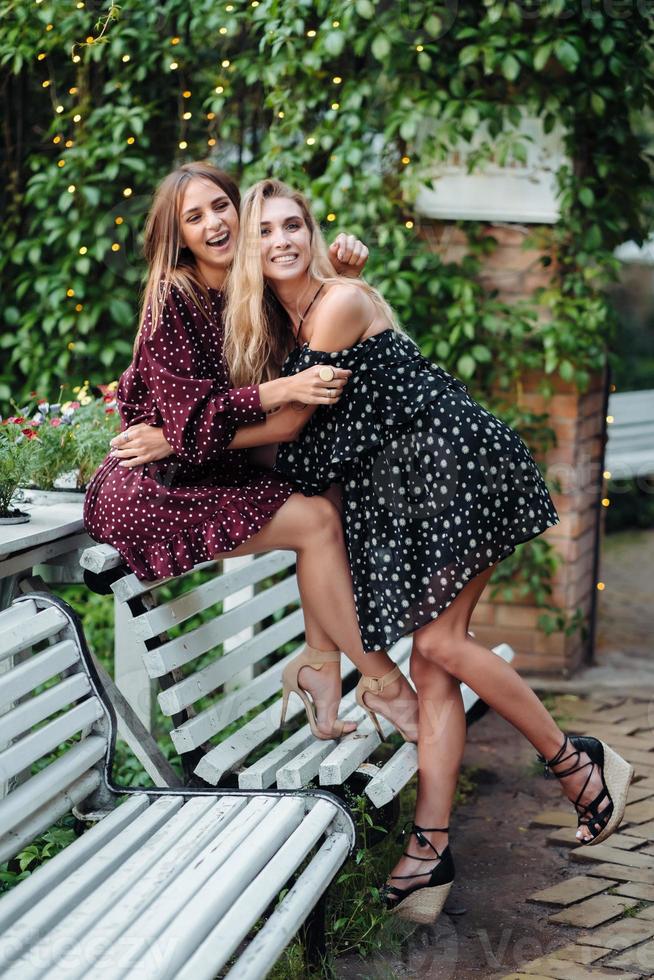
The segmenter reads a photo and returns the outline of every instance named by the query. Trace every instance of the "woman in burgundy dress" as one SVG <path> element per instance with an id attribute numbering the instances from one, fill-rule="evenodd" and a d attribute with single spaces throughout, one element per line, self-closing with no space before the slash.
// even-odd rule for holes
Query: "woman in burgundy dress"
<path id="1" fill-rule="evenodd" d="M 336 718 L 340 696 L 340 651 L 344 651 L 368 678 L 383 678 L 395 667 L 384 650 L 364 653 L 356 618 L 352 585 L 339 512 L 324 496 L 310 499 L 295 491 L 293 484 L 252 463 L 247 450 L 229 448 L 239 428 L 262 421 L 274 410 L 282 419 L 292 403 L 327 404 L 337 400 L 350 372 L 343 370 L 327 385 L 316 366 L 292 378 L 277 377 L 279 365 L 272 364 L 262 383 L 232 388 L 223 356 L 223 290 L 238 233 L 239 192 L 231 178 L 208 164 L 186 164 L 169 175 L 158 188 L 145 231 L 145 251 L 149 272 L 133 361 L 120 380 L 117 395 L 123 430 L 112 442 L 113 449 L 88 486 L 84 515 L 86 528 L 96 540 L 112 544 L 139 578 L 150 580 L 177 575 L 211 558 L 257 553 L 279 548 L 297 551 L 297 572 L 305 619 L 307 647 L 289 666 L 295 688 L 305 704 L 312 731 L 319 738 L 334 738 L 357 727 Z M 375 696 L 376 709 L 413 738 L 417 737 L 415 692 L 404 678 L 392 677 Z M 341 235 L 330 250 L 335 266 L 343 272 L 349 258 L 355 268 L 365 262 L 365 248 Z"/>

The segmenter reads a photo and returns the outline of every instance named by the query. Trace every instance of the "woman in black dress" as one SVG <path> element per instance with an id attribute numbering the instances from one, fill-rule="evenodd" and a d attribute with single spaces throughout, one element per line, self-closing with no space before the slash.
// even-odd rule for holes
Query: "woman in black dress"
<path id="1" fill-rule="evenodd" d="M 241 240 L 235 257 L 226 322 L 226 353 L 257 345 L 274 356 L 278 349 L 268 313 L 271 293 L 285 307 L 295 344 L 281 371 L 287 378 L 318 364 L 327 380 L 344 367 L 352 372 L 342 397 L 331 406 L 298 406 L 295 422 L 269 420 L 242 433 L 249 444 L 282 439 L 275 470 L 311 496 L 338 482 L 342 490 L 345 528 L 361 633 L 375 645 L 387 644 L 412 631 L 411 675 L 419 695 L 419 789 L 413 834 L 422 853 L 405 853 L 392 872 L 383 893 L 389 908 L 414 921 L 434 922 L 455 878 L 447 825 L 465 740 L 465 716 L 459 686 L 461 680 L 527 737 L 561 781 L 564 793 L 575 802 L 579 818 L 578 840 L 593 844 L 606 839 L 620 824 L 633 769 L 616 753 L 594 737 L 565 737 L 536 695 L 511 666 L 475 641 L 468 631 L 471 615 L 494 567 L 516 547 L 559 521 L 541 474 L 518 434 L 472 399 L 464 384 L 421 356 L 415 344 L 402 333 L 383 298 L 364 282 L 348 282 L 332 275 L 319 229 L 304 197 L 277 181 L 257 183 L 244 197 Z M 360 682 L 358 701 L 376 721 L 366 679 Z M 309 302 L 311 314 L 297 317 Z"/>
<path id="2" fill-rule="evenodd" d="M 297 575 L 304 611 L 307 645 L 285 670 L 305 704 L 311 729 L 317 738 L 335 738 L 357 727 L 336 717 L 341 694 L 340 651 L 346 652 L 361 671 L 374 678 L 392 673 L 393 665 L 383 649 L 365 657 L 356 619 L 349 568 L 338 511 L 327 498 L 310 500 L 297 491 L 293 483 L 252 462 L 248 453 L 232 445 L 235 435 L 266 419 L 268 413 L 298 398 L 317 405 L 333 397 L 315 367 L 285 380 L 268 371 L 242 385 L 229 376 L 223 353 L 223 290 L 239 230 L 239 191 L 232 179 L 209 164 L 185 164 L 166 177 L 156 193 L 144 236 L 148 278 L 133 361 L 120 380 L 117 395 L 123 430 L 112 442 L 113 449 L 90 483 L 84 509 L 85 526 L 96 540 L 114 545 L 137 576 L 148 580 L 177 575 L 210 558 L 251 554 L 281 548 L 297 551 Z M 385 692 L 382 710 L 394 724 L 406 727 L 408 737 L 416 738 L 416 695 L 405 678 L 398 678 Z M 342 239 L 331 246 L 333 263 L 361 265 L 362 247 Z M 350 372 L 340 371 L 330 386 L 339 393 Z"/>

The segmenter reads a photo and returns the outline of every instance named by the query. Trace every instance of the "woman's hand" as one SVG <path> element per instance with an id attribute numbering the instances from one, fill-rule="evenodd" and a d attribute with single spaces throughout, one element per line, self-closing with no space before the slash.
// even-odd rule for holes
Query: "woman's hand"
<path id="1" fill-rule="evenodd" d="M 316 365 L 284 380 L 288 382 L 289 396 L 287 400 L 291 403 L 299 402 L 303 405 L 309 405 L 336 404 L 340 398 L 352 372 L 346 369 L 332 368 L 328 365 Z M 333 373 L 334 377 L 330 380 L 322 379 L 319 373 L 328 367 Z"/>
<path id="2" fill-rule="evenodd" d="M 337 275 L 349 277 L 359 277 L 368 259 L 369 251 L 365 244 L 352 235 L 340 233 L 329 248 L 329 256 Z"/>
<path id="3" fill-rule="evenodd" d="M 289 403 L 301 403 L 301 405 L 328 405 L 337 403 L 352 372 L 348 369 L 332 368 L 328 365 L 315 365 L 293 376 L 280 378 L 260 384 L 259 393 L 262 409 L 269 413 Z M 333 373 L 333 379 L 327 380 L 320 377 L 320 372 L 327 368 Z"/>
<path id="4" fill-rule="evenodd" d="M 131 468 L 166 458 L 174 452 L 164 435 L 162 428 L 143 423 L 139 423 L 121 432 L 109 442 L 112 449 L 111 456 L 120 459 L 120 467 Z"/>

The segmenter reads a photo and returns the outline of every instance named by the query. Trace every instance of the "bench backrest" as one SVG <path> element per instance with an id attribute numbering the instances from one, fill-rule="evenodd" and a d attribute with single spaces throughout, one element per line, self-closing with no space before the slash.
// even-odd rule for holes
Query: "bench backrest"
<path id="1" fill-rule="evenodd" d="M 12 607 L 0 613 L 0 862 L 6 861 L 84 799 L 89 801 L 92 808 L 107 809 L 112 799 L 102 775 L 112 747 L 113 720 L 97 693 L 95 682 L 82 656 L 83 634 L 71 610 L 55 597 L 34 593 L 15 601 Z"/>
<path id="2" fill-rule="evenodd" d="M 608 416 L 614 420 L 608 425 L 608 439 L 606 451 L 605 464 L 614 479 L 652 475 L 654 471 L 654 389 L 632 392 L 616 392 L 609 397 Z"/>

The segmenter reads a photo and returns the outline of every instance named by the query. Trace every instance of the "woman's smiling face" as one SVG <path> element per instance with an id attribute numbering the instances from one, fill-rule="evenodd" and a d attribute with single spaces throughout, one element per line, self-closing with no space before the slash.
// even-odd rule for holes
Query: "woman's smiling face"
<path id="1" fill-rule="evenodd" d="M 283 197 L 275 197 L 264 200 L 261 216 L 261 255 L 264 278 L 272 283 L 287 281 L 304 275 L 311 261 L 311 233 L 300 206 L 291 199 Z"/>
<path id="2" fill-rule="evenodd" d="M 201 178 L 193 178 L 188 184 L 182 197 L 179 220 L 183 243 L 192 252 L 201 271 L 208 275 L 226 273 L 232 263 L 239 227 L 239 217 L 236 209 L 226 192 L 217 184 L 212 181 Z"/>

